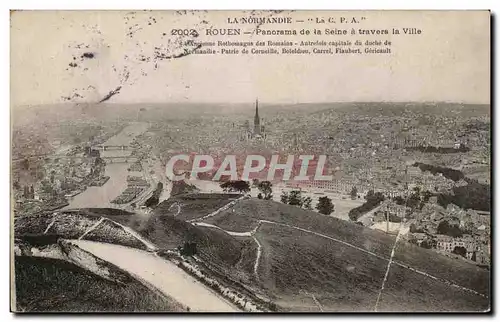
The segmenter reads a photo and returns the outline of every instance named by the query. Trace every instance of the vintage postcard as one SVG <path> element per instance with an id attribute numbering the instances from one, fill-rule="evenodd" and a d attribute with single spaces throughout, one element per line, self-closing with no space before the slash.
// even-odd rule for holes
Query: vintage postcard
<path id="1" fill-rule="evenodd" d="M 490 11 L 151 11 L 11 11 L 11 292 L 11 311 L 18 312 L 491 312 L 491 200 Z"/>

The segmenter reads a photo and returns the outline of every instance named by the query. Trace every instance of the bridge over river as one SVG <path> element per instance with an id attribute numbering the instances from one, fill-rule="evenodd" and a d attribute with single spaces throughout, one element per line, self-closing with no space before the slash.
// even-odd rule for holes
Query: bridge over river
<path id="1" fill-rule="evenodd" d="M 103 148 L 99 156 L 106 161 L 105 175 L 111 177 L 103 186 L 97 187 L 89 187 L 84 191 L 73 198 L 65 209 L 75 208 L 96 207 L 106 207 L 117 208 L 116 204 L 110 203 L 127 188 L 127 176 L 142 176 L 143 172 L 138 172 L 128 171 L 129 165 L 137 161 L 137 157 L 132 155 L 132 151 L 130 146 L 135 137 L 145 132 L 148 128 L 148 124 L 144 123 L 132 123 L 126 127 L 119 133 L 100 145 L 94 146 Z"/>

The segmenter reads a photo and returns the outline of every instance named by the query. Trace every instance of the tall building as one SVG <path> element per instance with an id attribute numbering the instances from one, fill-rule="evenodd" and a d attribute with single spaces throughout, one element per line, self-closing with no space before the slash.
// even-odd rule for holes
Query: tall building
<path id="1" fill-rule="evenodd" d="M 256 99 L 255 108 L 254 125 L 253 130 L 251 130 L 249 121 L 247 119 L 245 122 L 242 126 L 239 127 L 243 129 L 243 132 L 240 134 L 238 136 L 240 140 L 263 139 L 266 139 L 266 134 L 264 129 L 264 125 L 260 124 L 263 123 L 263 119 L 261 120 L 259 115 L 258 104 L 258 99 Z"/>
<path id="2" fill-rule="evenodd" d="M 258 109 L 258 99 L 256 99 L 256 107 L 254 119 L 254 131 L 253 135 L 255 136 L 257 135 L 261 135 L 260 116 L 259 118 Z"/>

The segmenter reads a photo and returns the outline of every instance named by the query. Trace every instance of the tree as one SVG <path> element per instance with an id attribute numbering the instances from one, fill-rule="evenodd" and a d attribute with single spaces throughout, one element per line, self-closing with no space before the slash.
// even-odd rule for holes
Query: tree
<path id="1" fill-rule="evenodd" d="M 354 208 L 349 211 L 349 216 L 350 220 L 355 221 L 357 221 L 360 216 L 365 213 L 373 209 L 379 205 L 385 198 L 383 194 L 381 192 L 377 192 L 370 196 L 365 203 L 358 207 Z"/>
<path id="2" fill-rule="evenodd" d="M 263 199 L 263 197 L 262 193 L 259 193 L 257 197 L 259 198 L 257 199 Z"/>
<path id="3" fill-rule="evenodd" d="M 289 194 L 287 192 L 283 191 L 282 192 L 282 193 L 280 197 L 281 202 L 285 204 L 288 204 L 289 198 Z"/>
<path id="4" fill-rule="evenodd" d="M 302 207 L 303 203 L 302 194 L 301 196 L 301 191 L 297 190 L 294 190 L 290 192 L 290 193 L 288 201 L 288 204 Z"/>
<path id="5" fill-rule="evenodd" d="M 312 198 L 310 197 L 305 197 L 303 200 L 302 205 L 304 209 L 310 209 L 308 210 L 312 209 L 311 202 L 312 204 Z"/>
<path id="6" fill-rule="evenodd" d="M 227 181 L 221 184 L 220 187 L 226 192 L 235 192 L 246 193 L 250 192 L 250 186 L 248 182 L 241 180 L 237 180 L 235 181 Z"/>
<path id="7" fill-rule="evenodd" d="M 413 223 L 411 224 L 410 225 L 410 232 L 413 233 L 422 233 L 425 231 L 421 228 L 417 228 L 417 226 Z"/>
<path id="8" fill-rule="evenodd" d="M 466 248 L 461 246 L 457 246 L 453 249 L 452 253 L 457 254 L 465 258 L 466 258 L 467 252 Z"/>
<path id="9" fill-rule="evenodd" d="M 417 208 L 417 207 L 420 203 L 420 197 L 418 193 L 412 193 L 407 200 L 406 205 L 411 208 L 413 209 Z"/>
<path id="10" fill-rule="evenodd" d="M 358 191 L 356 187 L 354 185 L 352 189 L 351 188 L 350 196 L 352 200 L 355 200 L 357 197 Z"/>
<path id="11" fill-rule="evenodd" d="M 431 249 L 432 247 L 431 243 L 427 240 L 423 240 L 420 245 L 420 247 L 428 249 Z"/>
<path id="12" fill-rule="evenodd" d="M 326 196 L 325 196 L 318 198 L 318 204 L 316 205 L 316 209 L 320 212 L 319 213 L 326 215 L 330 215 L 334 210 L 334 206 L 331 199 Z"/>
<path id="13" fill-rule="evenodd" d="M 183 246 L 180 250 L 180 254 L 184 256 L 191 256 L 196 255 L 197 251 L 197 244 L 194 242 L 185 242 Z"/>
<path id="14" fill-rule="evenodd" d="M 154 195 L 149 198 L 148 198 L 144 204 L 147 207 L 153 207 L 157 206 L 159 202 L 159 198 Z"/>
<path id="15" fill-rule="evenodd" d="M 374 194 L 374 190 L 369 190 L 366 195 L 365 198 L 367 200 L 368 200 L 373 197 L 375 193 Z"/>
<path id="16" fill-rule="evenodd" d="M 467 233 L 472 235 L 475 230 L 475 226 L 473 222 L 471 221 L 465 223 L 465 228 L 464 228 Z"/>
<path id="17" fill-rule="evenodd" d="M 429 200 L 433 195 L 432 193 L 427 190 L 426 190 L 421 193 L 422 199 L 424 202 L 428 202 Z"/>
<path id="18" fill-rule="evenodd" d="M 269 308 L 272 312 L 276 312 L 278 308 L 276 304 L 276 303 L 270 301 L 268 304 Z"/>
<path id="19" fill-rule="evenodd" d="M 405 198 L 404 200 L 401 196 L 397 196 L 393 198 L 393 201 L 398 205 L 405 205 Z"/>
<path id="20" fill-rule="evenodd" d="M 272 199 L 272 185 L 270 181 L 263 181 L 259 183 L 258 182 L 257 188 L 258 186 L 258 190 L 262 192 L 263 196 L 263 199 L 268 200 Z"/>
<path id="21" fill-rule="evenodd" d="M 437 231 L 437 233 L 440 234 L 450 236 L 455 238 L 458 237 L 462 237 L 462 232 L 458 225 L 450 225 L 445 219 L 438 224 Z"/>

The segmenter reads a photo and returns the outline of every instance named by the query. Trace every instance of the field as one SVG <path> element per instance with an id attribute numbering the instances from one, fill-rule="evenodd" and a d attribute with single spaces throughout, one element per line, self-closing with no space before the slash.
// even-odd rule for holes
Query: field
<path id="1" fill-rule="evenodd" d="M 174 302 L 149 290 L 138 282 L 131 280 L 125 285 L 117 284 L 102 278 L 68 262 L 54 259 L 23 256 L 15 256 L 15 274 L 17 311 L 24 312 L 110 312 L 181 311 L 181 306 Z"/>

